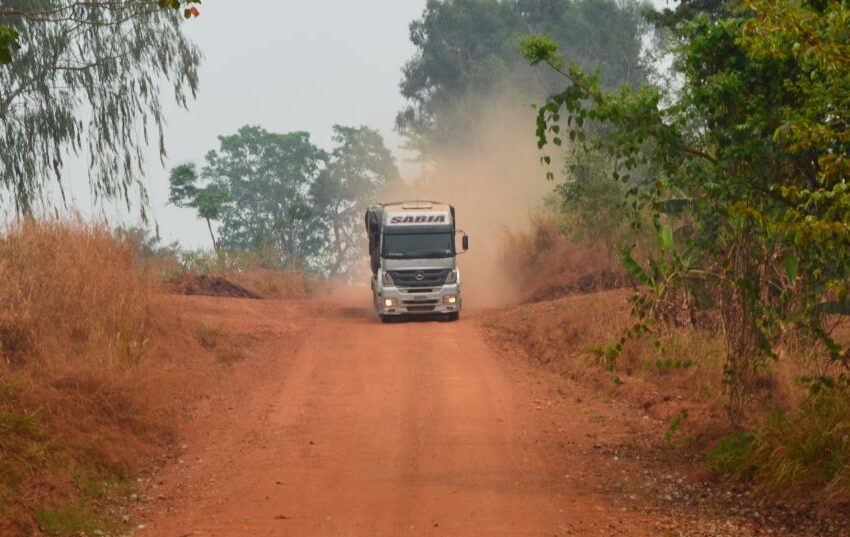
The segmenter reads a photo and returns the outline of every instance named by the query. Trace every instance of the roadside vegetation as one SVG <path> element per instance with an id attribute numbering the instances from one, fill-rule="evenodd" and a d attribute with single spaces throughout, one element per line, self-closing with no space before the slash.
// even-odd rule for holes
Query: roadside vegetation
<path id="1" fill-rule="evenodd" d="M 183 34 L 183 20 L 198 17 L 198 0 L 61 2 L 13 0 L 0 6 L 0 201 L 14 219 L 0 234 L 0 532 L 4 535 L 114 533 L 126 529 L 122 500 L 133 494 L 136 472 L 170 451 L 181 416 L 202 382 L 199 363 L 227 367 L 243 356 L 218 344 L 226 339 L 218 327 L 186 323 L 167 291 L 214 293 L 221 284 L 247 297 L 302 299 L 319 292 L 321 278 L 366 279 L 360 218 L 369 203 L 413 190 L 420 194 L 446 177 L 466 176 L 472 194 L 459 214 L 518 212 L 547 177 L 551 191 L 527 229 L 505 232 L 500 261 L 528 304 L 496 313 L 486 322 L 501 337 L 514 338 L 541 365 L 629 402 L 670 423 L 658 441 L 698 456 L 716 475 L 744 483 L 768 497 L 832 508 L 850 505 L 850 145 L 850 15 L 845 1 L 687 0 L 660 12 L 641 2 L 605 0 L 431 0 L 409 30 L 415 53 L 403 68 L 397 126 L 422 165 L 421 189 L 407 188 L 381 135 L 369 126 L 336 126 L 331 148 L 319 148 L 306 132 L 275 132 L 249 124 L 226 136 L 203 159 L 171 168 L 169 203 L 194 211 L 210 232 L 210 249 L 188 251 L 139 229 L 33 219 L 64 197 L 64 160 L 70 155 L 90 157 L 89 183 L 94 198 L 137 206 L 145 226 L 148 201 L 141 148 L 153 141 L 166 156 L 160 90 L 165 86 L 186 107 L 197 90 L 201 51 Z M 520 141 L 538 145 L 543 166 L 528 174 L 521 165 Z M 515 203 L 507 209 L 482 203 L 499 185 Z M 500 233 L 483 217 L 482 233 Z M 499 152 L 492 169 L 478 162 Z"/>
<path id="2" fill-rule="evenodd" d="M 194 209 L 199 217 L 207 222 L 214 251 L 224 256 L 222 264 L 248 259 L 241 252 L 249 252 L 263 264 L 304 271 L 332 278 L 354 272 L 364 247 L 360 221 L 368 205 L 379 196 L 398 188 L 401 180 L 395 161 L 379 133 L 367 127 L 334 127 L 334 149 L 326 152 L 313 144 L 307 132 L 273 133 L 257 126 L 243 126 L 236 134 L 220 137 L 220 148 L 207 153 L 204 166 L 199 170 L 193 162 L 174 167 L 170 176 L 170 201 L 175 205 Z M 220 221 L 217 237 L 211 221 Z"/>
<path id="3" fill-rule="evenodd" d="M 27 220 L 7 228 L 0 238 L 0 535 L 43 535 L 124 534 L 132 525 L 132 512 L 127 502 L 136 491 L 136 476 L 173 454 L 178 430 L 197 397 L 207 392 L 226 371 L 221 368 L 244 359 L 244 348 L 228 344 L 233 337 L 220 327 L 203 324 L 181 314 L 174 282 L 194 282 L 203 277 L 219 278 L 238 289 L 266 298 L 305 298 L 316 290 L 314 282 L 300 273 L 260 268 L 256 255 L 220 256 L 208 252 L 205 259 L 139 240 L 140 233 L 113 230 L 77 220 L 42 222 Z M 195 293 L 228 296 L 215 287 L 201 288 Z M 181 256 L 188 256 L 192 261 L 182 266 Z"/>
<path id="4" fill-rule="evenodd" d="M 656 366 L 703 370 L 696 383 L 711 379 L 714 393 L 722 393 L 729 435 L 710 446 L 706 460 L 725 475 L 752 482 L 757 489 L 781 497 L 845 504 L 850 501 L 848 415 L 850 368 L 846 319 L 848 308 L 847 158 L 850 153 L 847 136 L 850 45 L 847 40 L 848 11 L 842 2 L 806 3 L 744 1 L 711 3 L 683 2 L 676 8 L 647 14 L 661 40 L 660 51 L 671 59 L 677 85 L 656 84 L 608 89 L 546 35 L 525 36 L 522 51 L 532 65 L 542 64 L 563 77 L 565 89 L 549 96 L 539 107 L 537 133 L 550 179 L 559 183 L 560 209 L 589 236 L 620 247 L 620 262 L 638 290 L 630 299 L 631 317 L 584 351 L 608 368 L 614 385 L 629 385 L 621 373 Z M 633 349 L 647 345 L 636 364 Z"/>
<path id="5" fill-rule="evenodd" d="M 134 245 L 115 240 L 109 229 L 80 223 L 39 223 L 28 221 L 9 228 L 0 239 L 0 461 L 0 532 L 4 535 L 30 535 L 39 528 L 48 535 L 69 535 L 121 527 L 122 515 L 118 508 L 134 490 L 136 471 L 164 453 L 194 386 L 202 385 L 192 372 L 204 356 L 196 342 L 181 336 L 182 324 L 175 307 L 158 292 L 154 275 L 139 263 Z"/>

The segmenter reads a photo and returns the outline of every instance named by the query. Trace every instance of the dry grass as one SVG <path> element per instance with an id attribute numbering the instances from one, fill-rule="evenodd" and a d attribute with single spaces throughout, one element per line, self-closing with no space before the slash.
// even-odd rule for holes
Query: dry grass
<path id="1" fill-rule="evenodd" d="M 656 333 L 641 339 L 628 339 L 620 354 L 614 347 L 634 322 L 627 299 L 633 291 L 619 290 L 549 300 L 492 313 L 483 321 L 495 339 L 522 349 L 529 359 L 602 395 L 627 402 L 639 412 L 668 422 L 676 436 L 688 438 L 692 455 L 706 454 L 721 473 L 752 482 L 756 490 L 791 501 L 817 501 L 823 506 L 850 505 L 850 398 L 846 389 L 825 390 L 813 398 L 798 380 L 801 376 L 836 377 L 841 372 L 821 345 L 790 333 L 778 348 L 781 359 L 763 364 L 751 379 L 744 426 L 750 433 L 731 432 L 726 412 L 725 351 L 721 336 L 706 329 L 658 326 Z M 509 236 L 505 248 L 517 277 L 534 283 L 537 289 L 554 288 L 600 266 L 600 258 L 571 243 L 559 231 L 554 219 L 537 221 L 531 233 Z M 850 340 L 845 326 L 839 340 Z"/>
<path id="2" fill-rule="evenodd" d="M 77 360 L 83 355 L 86 361 L 112 366 L 140 361 L 147 350 L 151 329 L 152 288 L 145 273 L 136 269 L 133 252 L 130 247 L 115 242 L 108 230 L 77 225 L 28 223 L 14 228 L 0 241 L 0 354 L 12 365 L 38 366 Z"/>
<path id="3" fill-rule="evenodd" d="M 38 524 L 50 534 L 69 535 L 98 528 L 111 531 L 112 526 L 101 520 L 94 506 L 107 505 L 130 475 L 162 453 L 164 444 L 174 435 L 177 415 L 191 395 L 184 387 L 203 383 L 189 381 L 194 361 L 208 359 L 196 339 L 186 336 L 169 297 L 159 294 L 150 273 L 140 266 L 134 247 L 115 240 L 108 229 L 79 223 L 27 223 L 12 226 L 0 239 L 0 485 L 0 535 L 30 535 Z"/>
<path id="4" fill-rule="evenodd" d="M 274 270 L 255 268 L 242 272 L 225 274 L 227 279 L 266 298 L 287 299 L 303 299 L 311 297 L 317 292 L 318 282 L 302 273 L 294 271 Z"/>
<path id="5" fill-rule="evenodd" d="M 514 280 L 523 282 L 523 299 L 527 301 L 547 300 L 576 293 L 579 282 L 583 278 L 597 276 L 603 273 L 617 274 L 621 272 L 616 260 L 611 258 L 599 248 L 593 248 L 576 243 L 561 233 L 559 220 L 554 214 L 544 213 L 533 221 L 530 230 L 505 234 L 501 251 L 501 262 L 507 266 Z M 594 285 L 594 289 L 604 289 L 607 287 Z"/>
<path id="6" fill-rule="evenodd" d="M 722 416 L 722 363 L 719 344 L 699 332 L 683 331 L 661 338 L 658 345 L 648 338 L 627 340 L 618 356 L 613 349 L 631 323 L 629 299 L 630 291 L 616 290 L 575 296 L 518 307 L 490 314 L 484 323 L 496 338 L 519 344 L 532 361 L 575 381 L 629 402 L 662 419 L 673 418 L 680 410 L 667 402 L 674 400 L 694 401 L 706 405 L 705 412 L 713 416 Z"/>

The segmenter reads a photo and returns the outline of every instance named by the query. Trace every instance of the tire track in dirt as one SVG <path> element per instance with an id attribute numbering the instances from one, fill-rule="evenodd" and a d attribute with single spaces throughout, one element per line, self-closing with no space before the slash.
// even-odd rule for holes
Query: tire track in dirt
<path id="1" fill-rule="evenodd" d="M 562 478 L 578 469 L 539 434 L 541 425 L 513 371 L 488 344 L 473 321 L 379 324 L 358 298 L 299 305 L 278 301 L 219 300 L 215 314 L 209 307 L 204 313 L 249 330 L 254 325 L 266 335 L 277 324 L 282 332 L 299 334 L 300 343 L 267 337 L 253 352 L 260 357 L 240 363 L 232 386 L 207 403 L 186 432 L 186 449 L 179 463 L 163 469 L 146 496 L 160 498 L 148 506 L 142 537 L 214 536 L 485 535 L 644 535 L 640 525 L 589 491 Z M 581 434 L 567 429 L 564 436 Z"/>

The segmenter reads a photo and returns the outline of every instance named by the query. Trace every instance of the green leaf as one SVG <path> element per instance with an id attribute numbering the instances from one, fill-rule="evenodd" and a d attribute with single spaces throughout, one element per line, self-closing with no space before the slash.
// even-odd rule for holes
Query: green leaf
<path id="1" fill-rule="evenodd" d="M 14 52 L 20 49 L 19 38 L 19 33 L 11 27 L 7 26 L 0 26 L 0 64 L 7 64 L 12 62 Z"/>
<path id="2" fill-rule="evenodd" d="M 672 252 L 674 244 L 673 241 L 673 231 L 672 226 L 667 225 L 662 228 L 660 236 L 662 245 L 665 251 Z"/>
<path id="3" fill-rule="evenodd" d="M 850 315 L 850 303 L 835 301 L 827 301 L 819 304 L 813 308 L 813 313 L 823 315 Z"/>
<path id="4" fill-rule="evenodd" d="M 798 273 L 798 262 L 796 257 L 792 254 L 788 254 L 784 259 L 784 263 L 786 274 L 790 283 L 796 280 Z"/>
<path id="5" fill-rule="evenodd" d="M 679 198 L 675 199 L 670 199 L 659 202 L 659 211 L 663 214 L 674 216 L 680 215 L 691 209 L 693 204 L 692 200 L 684 198 Z"/>
<path id="6" fill-rule="evenodd" d="M 557 54 L 558 50 L 558 46 L 553 39 L 545 35 L 527 35 L 520 38 L 520 50 L 523 57 L 532 65 L 536 65 L 539 63 L 547 63 L 556 67 L 561 65 L 561 61 Z"/>
<path id="7" fill-rule="evenodd" d="M 626 250 L 622 250 L 620 256 L 620 261 L 630 276 L 647 286 L 651 288 L 655 288 L 655 283 L 653 279 L 634 259 L 631 255 L 630 251 Z"/>

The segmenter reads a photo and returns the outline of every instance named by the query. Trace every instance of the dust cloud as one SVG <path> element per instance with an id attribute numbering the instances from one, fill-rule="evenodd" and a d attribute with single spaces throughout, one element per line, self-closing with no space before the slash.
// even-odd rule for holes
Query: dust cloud
<path id="1" fill-rule="evenodd" d="M 419 179 L 407 185 L 397 198 L 436 200 L 454 205 L 457 211 L 458 228 L 470 236 L 470 251 L 459 256 L 465 308 L 495 307 L 515 303 L 521 295 L 522 283 L 510 276 L 503 260 L 504 237 L 507 232 L 517 232 L 528 228 L 532 216 L 541 210 L 546 195 L 552 191 L 552 185 L 546 181 L 535 136 L 535 113 L 529 106 L 519 106 L 501 99 L 491 99 L 480 108 L 485 111 L 477 118 L 474 138 L 461 148 L 438 153 Z"/>

